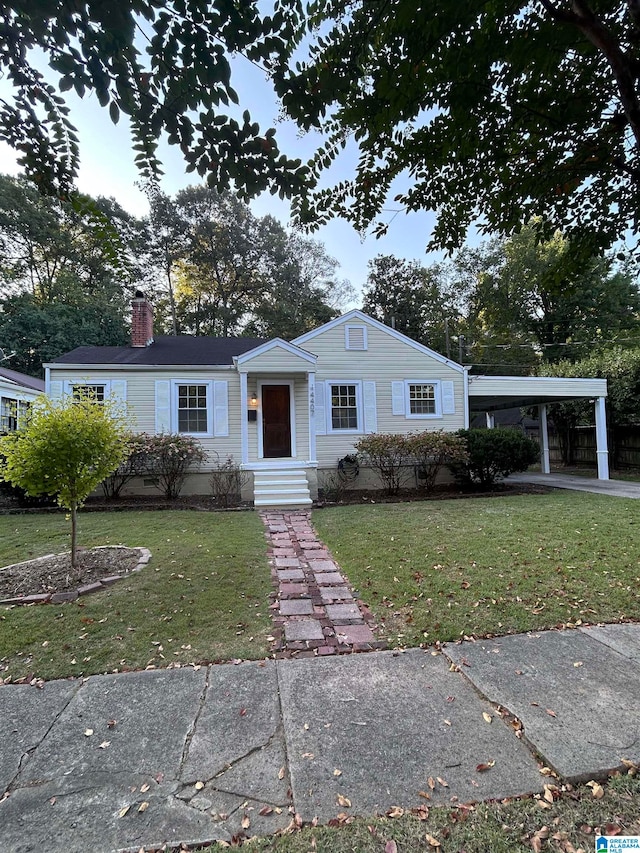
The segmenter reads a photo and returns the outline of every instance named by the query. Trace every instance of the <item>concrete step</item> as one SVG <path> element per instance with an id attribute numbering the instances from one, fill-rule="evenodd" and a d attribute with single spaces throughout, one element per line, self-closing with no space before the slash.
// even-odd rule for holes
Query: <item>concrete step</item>
<path id="1" fill-rule="evenodd" d="M 302 469 L 279 469 L 276 468 L 254 472 L 254 503 L 256 507 L 300 506 L 300 507 L 312 505 L 306 472 Z"/>

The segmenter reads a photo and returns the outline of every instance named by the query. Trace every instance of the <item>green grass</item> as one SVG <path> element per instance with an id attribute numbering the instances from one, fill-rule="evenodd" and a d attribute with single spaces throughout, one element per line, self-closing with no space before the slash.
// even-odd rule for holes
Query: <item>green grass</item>
<path id="1" fill-rule="evenodd" d="M 640 780 L 627 776 L 620 776 L 610 780 L 604 787 L 604 797 L 595 800 L 591 788 L 584 786 L 565 792 L 548 808 L 542 809 L 538 798 L 500 803 L 480 803 L 472 810 L 459 808 L 453 803 L 450 808 L 439 807 L 430 809 L 426 822 L 408 814 L 394 819 L 380 818 L 358 819 L 349 824 L 338 827 L 309 827 L 283 836 L 252 841 L 249 848 L 256 853 L 384 853 L 388 842 L 395 841 L 397 853 L 532 853 L 534 835 L 541 832 L 541 849 L 550 853 L 568 853 L 581 850 L 590 853 L 595 849 L 595 837 L 602 830 L 609 834 L 640 835 Z M 220 845 L 213 845 L 205 849 L 211 853 L 219 853 Z M 430 845 L 427 834 L 440 843 L 438 847 Z"/>
<path id="2" fill-rule="evenodd" d="M 541 629 L 569 623 L 613 622 L 626 619 L 640 619 L 640 506 L 637 501 L 569 491 L 542 495 L 342 507 L 315 511 L 313 524 L 366 603 L 372 608 L 384 634 L 393 645 L 414 645 L 477 636 Z"/>
<path id="3" fill-rule="evenodd" d="M 141 512 L 84 513 L 79 516 L 81 546 L 120 544 L 149 547 L 153 557 L 146 568 L 106 590 L 63 605 L 0 608 L 0 676 L 18 678 L 31 673 L 46 679 L 177 663 L 183 664 L 265 656 L 268 652 L 270 578 L 262 523 L 256 513 L 207 513 L 183 511 Z M 69 523 L 62 514 L 0 516 L 0 566 L 46 554 L 69 549 Z"/>

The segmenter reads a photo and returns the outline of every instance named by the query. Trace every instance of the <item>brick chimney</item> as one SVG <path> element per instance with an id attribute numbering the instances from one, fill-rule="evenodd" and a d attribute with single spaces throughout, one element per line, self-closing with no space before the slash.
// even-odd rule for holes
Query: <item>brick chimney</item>
<path id="1" fill-rule="evenodd" d="M 149 302 L 141 291 L 136 291 L 135 296 L 131 303 L 132 308 L 131 325 L 131 343 L 132 347 L 146 347 L 153 342 L 153 310 Z"/>

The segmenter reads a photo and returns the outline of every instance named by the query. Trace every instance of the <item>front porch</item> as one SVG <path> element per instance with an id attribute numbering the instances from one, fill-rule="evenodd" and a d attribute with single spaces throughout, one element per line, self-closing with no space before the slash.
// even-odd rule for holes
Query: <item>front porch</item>
<path id="1" fill-rule="evenodd" d="M 276 339 L 233 359 L 240 378 L 241 468 L 252 473 L 254 503 L 256 507 L 302 507 L 311 505 L 315 485 L 316 460 L 314 410 L 316 356 L 283 340 Z"/>

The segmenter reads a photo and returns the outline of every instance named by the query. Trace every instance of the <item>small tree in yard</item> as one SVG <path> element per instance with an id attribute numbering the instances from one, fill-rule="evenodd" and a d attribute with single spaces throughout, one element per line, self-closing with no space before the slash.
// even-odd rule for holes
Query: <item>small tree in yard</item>
<path id="1" fill-rule="evenodd" d="M 168 500 L 178 498 L 190 467 L 199 467 L 205 460 L 207 455 L 198 441 L 194 438 L 189 436 L 176 434 L 160 434 L 147 437 L 145 444 L 147 457 L 147 471 L 158 480 L 158 486 Z"/>
<path id="2" fill-rule="evenodd" d="M 100 482 L 120 465 L 127 454 L 127 428 L 123 412 L 108 402 L 100 403 L 87 399 L 56 402 L 45 399 L 34 404 L 28 424 L 22 429 L 0 440 L 0 452 L 6 460 L 0 472 L 0 478 L 22 488 L 29 495 L 55 495 L 59 505 L 69 510 L 71 518 L 71 565 L 74 570 L 77 565 L 77 511 Z"/>

